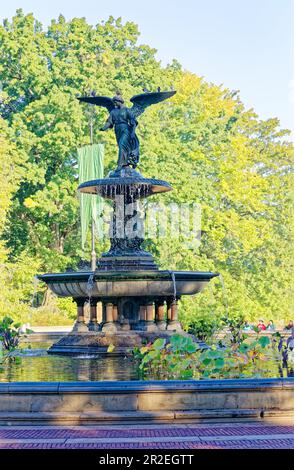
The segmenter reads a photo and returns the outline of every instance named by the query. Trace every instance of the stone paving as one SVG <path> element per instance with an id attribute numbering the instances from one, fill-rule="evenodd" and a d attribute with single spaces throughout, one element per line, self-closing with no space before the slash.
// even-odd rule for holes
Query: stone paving
<path id="1" fill-rule="evenodd" d="M 0 449 L 126 449 L 294 449 L 294 423 L 292 419 L 282 423 L 269 422 L 244 422 L 164 425 L 144 425 L 140 424 L 89 426 L 78 427 L 72 426 L 10 426 L 0 427 Z"/>

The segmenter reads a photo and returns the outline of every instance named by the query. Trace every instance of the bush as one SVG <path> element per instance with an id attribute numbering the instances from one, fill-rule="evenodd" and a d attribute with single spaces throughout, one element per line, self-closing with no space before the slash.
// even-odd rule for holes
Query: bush
<path id="1" fill-rule="evenodd" d="M 221 326 L 221 322 L 219 318 L 207 314 L 193 318 L 188 328 L 188 332 L 193 335 L 198 339 L 202 341 L 207 341 L 211 339 L 215 333 L 219 330 Z"/>
<path id="2" fill-rule="evenodd" d="M 11 309 L 10 316 L 14 318 L 19 324 L 28 323 L 32 326 L 63 326 L 70 325 L 76 320 L 76 303 L 70 298 L 59 298 L 50 293 L 44 305 L 37 307 L 33 307 L 24 302 L 16 302 Z M 6 316 L 7 309 L 0 311 L 0 317 L 2 312 L 4 313 L 3 318 Z"/>
<path id="3" fill-rule="evenodd" d="M 18 346 L 20 337 L 20 333 L 19 331 L 20 325 L 19 323 L 15 323 L 13 319 L 7 316 L 6 316 L 1 320 L 0 325 L 0 342 L 1 340 L 3 346 L 7 351 L 11 351 L 13 350 Z"/>
<path id="4" fill-rule="evenodd" d="M 32 308 L 30 314 L 26 321 L 32 326 L 65 326 L 73 324 L 74 320 L 70 318 L 67 312 L 61 310 L 49 308 L 46 306 L 33 309 Z"/>

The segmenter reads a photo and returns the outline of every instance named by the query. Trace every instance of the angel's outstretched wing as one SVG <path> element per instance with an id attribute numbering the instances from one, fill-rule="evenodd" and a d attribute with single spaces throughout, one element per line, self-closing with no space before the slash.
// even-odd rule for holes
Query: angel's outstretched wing
<path id="1" fill-rule="evenodd" d="M 108 97 L 102 96 L 91 96 L 87 97 L 78 97 L 78 98 L 80 101 L 96 105 L 104 107 L 108 109 L 109 113 L 115 108 L 113 107 L 115 107 L 112 99 Z"/>
<path id="2" fill-rule="evenodd" d="M 148 106 L 158 103 L 167 99 L 173 96 L 176 92 L 177 91 L 168 91 L 164 92 L 148 92 L 133 96 L 130 100 L 133 104 L 133 106 L 131 110 L 134 116 L 137 117 L 143 113 Z"/>

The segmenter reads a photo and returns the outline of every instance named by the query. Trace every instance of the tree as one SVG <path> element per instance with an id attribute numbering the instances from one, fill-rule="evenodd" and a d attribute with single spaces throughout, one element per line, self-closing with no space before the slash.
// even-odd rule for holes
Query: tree
<path id="1" fill-rule="evenodd" d="M 218 280 L 213 281 L 210 292 L 183 300 L 180 313 L 186 326 L 194 315 L 217 315 L 241 313 L 252 319 L 261 315 L 267 318 L 286 318 L 290 310 L 291 258 L 290 248 L 291 228 L 289 222 L 292 214 L 290 190 L 293 180 L 291 169 L 293 146 L 287 139 L 287 131 L 280 130 L 277 118 L 262 122 L 252 110 L 246 110 L 235 92 L 208 83 L 194 74 L 182 71 L 177 61 L 164 68 L 155 58 L 156 50 L 138 43 L 139 31 L 135 24 L 111 18 L 92 27 L 83 19 L 76 18 L 67 22 L 63 16 L 52 21 L 46 32 L 34 17 L 18 10 L 11 22 L 5 21 L 0 30 L 0 78 L 2 85 L 0 105 L 5 144 L 1 150 L 4 155 L 0 170 L 9 189 L 5 189 L 1 208 L 3 265 L 13 267 L 15 273 L 26 272 L 31 278 L 36 271 L 57 271 L 76 266 L 83 255 L 81 251 L 78 216 L 76 148 L 89 142 L 89 115 L 75 97 L 93 90 L 102 95 L 113 95 L 118 89 L 127 99 L 146 88 L 155 90 L 159 84 L 164 89 L 177 88 L 177 93 L 170 102 L 151 108 L 142 116 L 138 130 L 142 145 L 140 170 L 145 176 L 165 178 L 173 185 L 174 191 L 153 199 L 178 204 L 188 202 L 201 204 L 202 213 L 202 239 L 199 248 L 190 249 L 183 236 L 174 240 L 172 232 L 164 239 L 146 240 L 146 245 L 154 254 L 163 269 L 209 270 L 221 272 L 225 283 L 225 293 Z M 93 106 L 95 142 L 106 142 L 106 172 L 116 163 L 116 149 L 113 133 L 100 134 L 98 130 L 105 119 L 105 111 Z M 27 289 L 23 292 L 12 280 L 9 285 L 17 298 L 29 305 L 33 282 L 23 282 Z M 10 157 L 17 178 L 9 180 Z M 99 253 L 106 248 L 105 241 L 96 243 Z M 3 305 L 9 294 L 1 293 Z"/>

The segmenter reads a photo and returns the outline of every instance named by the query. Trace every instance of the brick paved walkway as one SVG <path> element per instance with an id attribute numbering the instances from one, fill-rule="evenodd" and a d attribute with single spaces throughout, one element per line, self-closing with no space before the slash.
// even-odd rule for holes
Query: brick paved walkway
<path id="1" fill-rule="evenodd" d="M 201 449 L 294 449 L 294 421 L 288 421 L 284 424 L 251 422 L 214 424 L 149 425 L 131 425 L 119 426 L 115 425 L 83 427 L 25 426 L 0 427 L 0 449 L 69 449 L 73 448 L 86 449 Z"/>

